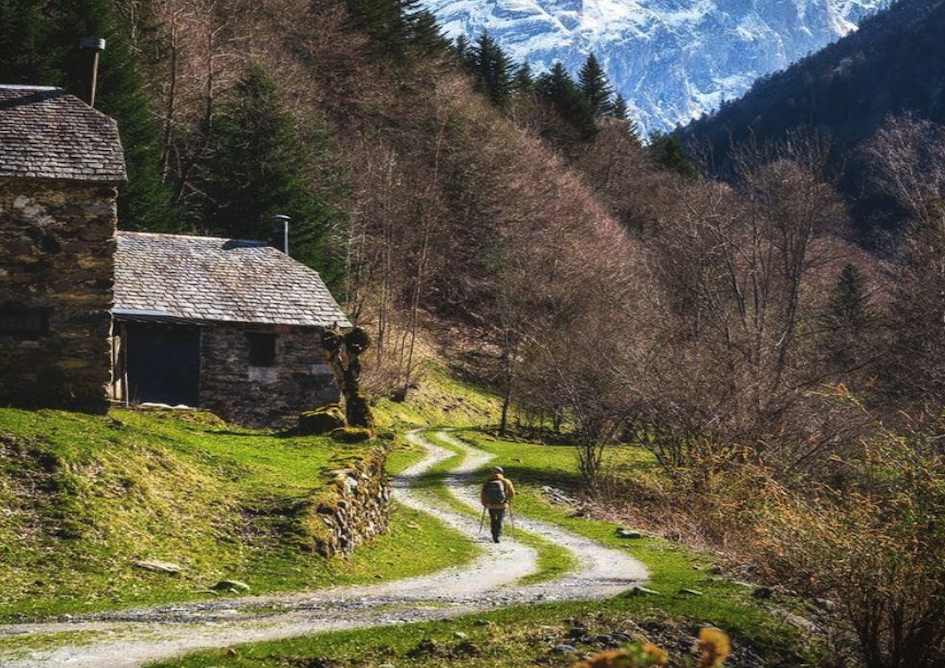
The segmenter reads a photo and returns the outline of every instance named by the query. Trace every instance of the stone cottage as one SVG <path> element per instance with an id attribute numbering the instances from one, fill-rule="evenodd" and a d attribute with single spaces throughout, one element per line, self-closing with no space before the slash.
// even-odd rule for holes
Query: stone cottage
<path id="1" fill-rule="evenodd" d="M 0 85 L 0 404 L 64 406 L 103 411 L 108 407 L 105 389 L 110 380 L 109 311 L 112 301 L 117 186 L 125 180 L 123 154 L 115 121 L 58 88 Z"/>
<path id="2" fill-rule="evenodd" d="M 203 407 L 226 419 L 253 426 L 287 426 L 303 410 L 338 401 L 341 394 L 321 348 L 321 333 L 327 328 L 347 328 L 351 325 L 316 272 L 265 243 L 255 241 L 118 231 L 116 252 L 112 397 L 117 400 Z"/>

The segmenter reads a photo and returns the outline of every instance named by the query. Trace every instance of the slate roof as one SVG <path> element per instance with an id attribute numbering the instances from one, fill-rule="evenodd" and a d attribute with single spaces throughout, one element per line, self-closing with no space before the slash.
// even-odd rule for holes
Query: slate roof
<path id="1" fill-rule="evenodd" d="M 116 122 L 60 88 L 0 85 L 0 177 L 14 177 L 106 183 L 117 183 L 125 181 L 124 159 Z"/>
<path id="2" fill-rule="evenodd" d="M 350 323 L 317 273 L 263 242 L 217 238 L 118 231 L 117 240 L 113 314 L 119 318 L 201 322 L 206 321 L 277 324 L 320 327 L 334 326 L 351 327 Z"/>

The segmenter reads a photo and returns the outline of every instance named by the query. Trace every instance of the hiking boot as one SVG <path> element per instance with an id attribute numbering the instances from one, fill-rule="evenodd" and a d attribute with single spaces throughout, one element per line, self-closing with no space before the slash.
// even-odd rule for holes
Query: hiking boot
<path id="1" fill-rule="evenodd" d="M 500 541 L 499 537 L 497 536 L 493 536 L 493 540 L 495 543 L 499 543 Z"/>

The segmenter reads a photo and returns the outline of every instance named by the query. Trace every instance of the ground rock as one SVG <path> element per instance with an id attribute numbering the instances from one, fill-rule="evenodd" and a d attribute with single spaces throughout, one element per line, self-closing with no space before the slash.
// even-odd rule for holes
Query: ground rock
<path id="1" fill-rule="evenodd" d="M 132 562 L 134 566 L 154 572 L 161 572 L 171 574 L 177 574 L 182 571 L 182 567 L 179 565 L 174 563 L 157 560 L 140 560 Z"/>

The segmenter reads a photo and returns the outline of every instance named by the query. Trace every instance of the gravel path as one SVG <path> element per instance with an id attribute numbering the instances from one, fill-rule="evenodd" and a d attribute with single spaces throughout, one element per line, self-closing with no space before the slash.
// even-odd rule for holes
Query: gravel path
<path id="1" fill-rule="evenodd" d="M 14 657 L 0 654 L 0 666 L 11 668 L 126 668 L 191 651 L 257 641 L 279 639 L 324 631 L 438 619 L 502 607 L 553 600 L 597 599 L 611 597 L 647 578 L 645 567 L 624 552 L 603 547 L 549 524 L 516 517 L 516 527 L 536 533 L 571 550 L 580 562 L 580 569 L 554 581 L 519 587 L 515 582 L 537 570 L 535 550 L 509 539 L 494 545 L 485 530 L 480 535 L 478 519 L 431 505 L 409 488 L 413 479 L 454 453 L 433 445 L 416 430 L 407 437 L 426 448 L 429 456 L 393 480 L 395 498 L 402 504 L 434 515 L 446 524 L 482 544 L 485 553 L 473 563 L 428 575 L 376 585 L 338 588 L 307 593 L 234 598 L 78 616 L 65 621 L 30 624 L 0 625 L 0 637 L 84 631 L 78 642 Z M 463 464 L 445 477 L 449 491 L 478 512 L 478 483 L 474 473 L 492 457 L 442 432 L 437 436 L 466 454 Z"/>

